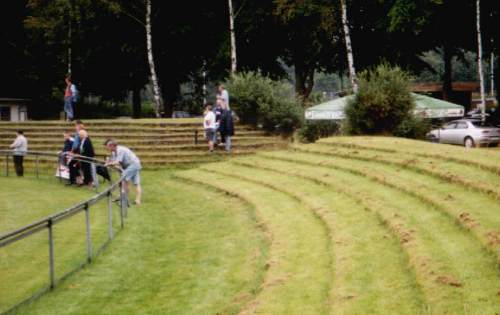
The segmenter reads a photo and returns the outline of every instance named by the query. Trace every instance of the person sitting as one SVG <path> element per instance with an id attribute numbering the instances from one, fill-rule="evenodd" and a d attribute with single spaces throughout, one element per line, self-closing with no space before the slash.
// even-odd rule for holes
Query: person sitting
<path id="1" fill-rule="evenodd" d="M 93 146 L 91 140 L 88 135 L 88 133 L 84 130 L 79 130 L 80 144 L 80 155 L 87 158 L 93 159 L 95 155 Z M 80 186 L 86 185 L 90 186 L 93 182 L 92 169 L 92 163 L 85 161 L 81 161 L 81 167 L 83 174 L 83 182 Z"/>
<path id="2" fill-rule="evenodd" d="M 63 132 L 64 142 L 63 149 L 59 152 L 60 156 L 60 164 L 66 166 L 67 166 L 67 153 L 71 152 L 73 145 L 74 140 L 71 136 L 70 132 L 69 131 L 65 131 Z"/>
<path id="3" fill-rule="evenodd" d="M 68 158 L 69 176 L 69 182 L 67 185 L 77 185 L 77 178 L 80 172 L 80 163 L 76 159 L 72 159 L 73 155 L 79 154 L 80 150 L 80 138 L 79 131 L 84 129 L 84 123 L 80 120 L 75 121 L 75 133 L 73 137 L 73 144 L 71 150 L 67 153 Z"/>

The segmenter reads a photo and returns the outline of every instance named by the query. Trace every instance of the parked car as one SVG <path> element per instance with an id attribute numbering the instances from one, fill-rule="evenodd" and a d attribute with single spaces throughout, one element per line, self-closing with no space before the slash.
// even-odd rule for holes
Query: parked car
<path id="1" fill-rule="evenodd" d="M 190 118 L 191 116 L 188 112 L 184 111 L 174 111 L 172 114 L 172 118 Z"/>
<path id="2" fill-rule="evenodd" d="M 489 123 L 483 124 L 480 120 L 464 119 L 447 122 L 443 127 L 432 130 L 426 135 L 428 139 L 434 142 L 453 144 L 463 145 L 466 147 L 471 147 L 485 145 L 491 146 L 500 144 L 500 128 L 494 126 Z"/>

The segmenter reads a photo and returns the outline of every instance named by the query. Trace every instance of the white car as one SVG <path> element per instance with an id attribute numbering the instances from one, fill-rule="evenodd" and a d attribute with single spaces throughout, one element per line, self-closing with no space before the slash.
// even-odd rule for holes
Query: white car
<path id="1" fill-rule="evenodd" d="M 448 122 L 442 128 L 431 130 L 427 135 L 428 139 L 434 142 L 453 144 L 463 145 L 466 147 L 472 147 L 484 145 L 491 146 L 500 144 L 500 128 L 499 128 L 487 123 L 483 124 L 480 120 L 461 119 Z"/>

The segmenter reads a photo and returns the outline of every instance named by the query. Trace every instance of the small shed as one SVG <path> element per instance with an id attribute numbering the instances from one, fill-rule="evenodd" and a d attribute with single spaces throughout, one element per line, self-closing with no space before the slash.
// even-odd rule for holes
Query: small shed
<path id="1" fill-rule="evenodd" d="M 415 108 L 414 112 L 415 116 L 426 118 L 436 118 L 440 119 L 445 118 L 456 118 L 463 117 L 464 113 L 464 106 L 458 105 L 438 99 L 423 95 L 412 93 L 415 99 Z M 305 114 L 305 118 L 309 120 L 343 120 L 345 117 L 344 109 L 350 99 L 354 98 L 354 95 L 344 96 L 306 109 Z"/>
<path id="2" fill-rule="evenodd" d="M 472 94 L 479 91 L 479 82 L 452 82 L 451 87 L 451 93 L 448 97 L 448 101 L 458 104 L 463 105 L 466 111 L 470 110 L 472 106 Z M 416 83 L 412 84 L 411 88 L 412 92 L 420 93 L 424 93 L 436 98 L 440 99 L 444 99 L 443 87 L 443 83 L 439 82 L 427 82 L 425 83 Z"/>
<path id="3" fill-rule="evenodd" d="M 26 121 L 28 118 L 28 114 L 27 105 L 29 100 L 25 99 L 13 98 L 0 98 L 0 121 L 10 121 L 15 122 Z"/>

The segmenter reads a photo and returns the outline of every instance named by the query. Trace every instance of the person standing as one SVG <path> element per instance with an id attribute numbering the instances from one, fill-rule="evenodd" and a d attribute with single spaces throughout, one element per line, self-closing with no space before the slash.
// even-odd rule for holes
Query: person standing
<path id="1" fill-rule="evenodd" d="M 223 101 L 222 106 L 222 108 L 220 124 L 219 128 L 221 135 L 222 139 L 224 139 L 226 152 L 229 153 L 231 152 L 231 138 L 234 134 L 234 126 L 232 114 L 231 110 L 230 110 L 227 106 Z"/>
<path id="2" fill-rule="evenodd" d="M 92 159 L 95 157 L 94 149 L 91 140 L 88 135 L 88 133 L 83 129 L 79 131 L 80 143 L 80 147 L 79 151 L 81 156 Z M 90 186 L 93 183 L 92 168 L 91 162 L 82 161 L 80 162 L 83 175 L 83 182 L 82 186 L 86 185 Z"/>
<path id="3" fill-rule="evenodd" d="M 16 174 L 18 177 L 22 177 L 24 174 L 23 162 L 24 156 L 26 153 L 28 149 L 28 144 L 27 139 L 26 139 L 22 130 L 18 130 L 17 132 L 17 136 L 13 143 L 10 146 L 11 149 L 13 149 L 13 158 Z"/>
<path id="4" fill-rule="evenodd" d="M 128 196 L 129 190 L 129 183 L 132 182 L 135 187 L 136 191 L 135 200 L 135 204 L 140 205 L 141 203 L 142 192 L 140 180 L 140 171 L 142 168 L 141 163 L 138 157 L 128 148 L 124 146 L 120 145 L 113 139 L 109 139 L 105 141 L 104 145 L 111 154 L 111 159 L 106 162 L 104 166 L 119 166 L 123 169 L 122 177 L 126 182 L 122 187 Z"/>
<path id="5" fill-rule="evenodd" d="M 72 77 L 68 76 L 65 78 L 66 86 L 64 96 L 64 110 L 66 114 L 66 120 L 68 121 L 72 121 L 74 117 L 74 105 L 76 93 L 76 88 L 74 84 L 72 84 L 71 78 Z"/>
<path id="6" fill-rule="evenodd" d="M 205 137 L 208 143 L 209 152 L 213 152 L 214 146 L 214 135 L 216 132 L 216 118 L 214 113 L 212 110 L 212 106 L 211 104 L 207 104 L 204 114 L 204 119 L 203 126 L 204 124 Z"/>
<path id="7" fill-rule="evenodd" d="M 226 103 L 227 107 L 227 109 L 230 109 L 229 102 L 229 96 L 228 92 L 223 84 L 219 84 L 218 89 L 218 93 L 216 94 L 220 95 L 221 99 Z"/>

